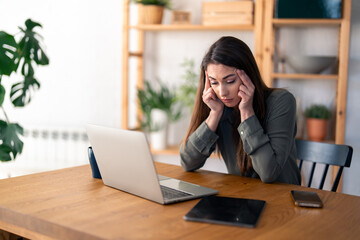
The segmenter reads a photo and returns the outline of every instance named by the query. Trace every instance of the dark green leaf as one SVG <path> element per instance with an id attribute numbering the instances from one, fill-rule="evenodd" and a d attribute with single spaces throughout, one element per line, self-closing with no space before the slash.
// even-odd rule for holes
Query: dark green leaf
<path id="1" fill-rule="evenodd" d="M 33 76 L 27 77 L 25 76 L 24 82 L 20 82 L 13 85 L 11 89 L 10 96 L 11 100 L 14 105 L 14 106 L 21 107 L 25 106 L 25 105 L 31 101 L 32 94 L 35 89 L 36 91 L 39 87 L 40 89 L 40 84 Z"/>
<path id="2" fill-rule="evenodd" d="M 0 120 L 0 128 L 1 126 L 0 133 L 0 139 L 3 141 L 2 144 L 10 147 L 14 157 L 15 158 L 17 154 L 22 152 L 23 146 L 23 142 L 20 140 L 19 135 L 23 135 L 23 129 L 19 124 L 15 123 L 11 123 L 7 124 L 6 122 Z"/>
<path id="3" fill-rule="evenodd" d="M 324 105 L 320 104 L 314 104 L 307 108 L 306 108 L 305 112 L 305 116 L 308 118 L 329 119 L 330 119 L 332 114 L 330 110 Z"/>
<path id="4" fill-rule="evenodd" d="M 27 30 L 31 30 L 30 31 L 35 27 L 37 26 L 41 27 L 43 26 L 39 23 L 35 22 L 30 19 L 27 19 L 25 22 L 25 24 L 27 28 Z"/>
<path id="5" fill-rule="evenodd" d="M 49 63 L 49 59 L 43 50 L 40 48 L 37 52 L 37 54 L 35 54 L 36 58 L 36 60 L 35 60 L 37 64 L 42 65 L 48 65 Z"/>
<path id="6" fill-rule="evenodd" d="M 18 54 L 16 50 L 17 49 L 17 45 L 15 40 L 13 36 L 2 31 L 0 31 L 0 75 L 6 75 L 10 76 L 10 75 L 14 70 L 15 72 L 16 64 L 16 60 L 18 56 Z"/>
<path id="7" fill-rule="evenodd" d="M 2 144 L 0 146 L 0 161 L 8 161 L 12 160 L 11 156 L 12 150 L 12 148 L 6 145 Z"/>
<path id="8" fill-rule="evenodd" d="M 171 4 L 170 0 L 134 0 L 136 3 L 146 5 L 152 5 L 163 6 L 170 9 L 171 8 Z"/>
<path id="9" fill-rule="evenodd" d="M 25 61 L 22 67 L 21 72 L 23 76 L 25 76 L 29 77 L 34 75 L 34 70 L 32 66 L 31 61 L 27 60 L 29 61 Z"/>
<path id="10" fill-rule="evenodd" d="M 34 73 L 32 65 L 32 61 L 39 65 L 49 65 L 49 60 L 44 51 L 41 47 L 38 39 L 39 35 L 41 41 L 41 36 L 33 31 L 33 28 L 37 26 L 42 26 L 38 23 L 34 22 L 30 19 L 28 19 L 25 24 L 27 28 L 25 30 L 20 28 L 23 34 L 24 34 L 20 40 L 18 44 L 18 50 L 20 54 L 18 64 L 15 69 L 17 69 L 21 63 L 22 64 L 21 71 L 23 75 L 29 77 L 34 75 Z"/>
<path id="11" fill-rule="evenodd" d="M 6 92 L 4 87 L 0 84 L 0 106 L 2 106 L 5 96 L 5 94 Z"/>

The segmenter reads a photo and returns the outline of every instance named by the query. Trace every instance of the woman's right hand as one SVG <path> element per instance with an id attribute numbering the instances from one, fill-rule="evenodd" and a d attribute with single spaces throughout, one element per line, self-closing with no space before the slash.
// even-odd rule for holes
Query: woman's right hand
<path id="1" fill-rule="evenodd" d="M 210 113 L 207 119 L 206 118 L 206 123 L 211 130 L 215 132 L 223 112 L 224 106 L 224 105 L 221 101 L 216 95 L 214 91 L 211 87 L 210 81 L 206 72 L 205 86 L 202 97 L 203 101 L 210 109 Z"/>
<path id="2" fill-rule="evenodd" d="M 202 97 L 204 103 L 209 107 L 211 111 L 222 114 L 224 106 L 224 105 L 221 101 L 216 95 L 216 94 L 212 88 L 211 87 L 210 81 L 206 72 L 205 86 Z"/>

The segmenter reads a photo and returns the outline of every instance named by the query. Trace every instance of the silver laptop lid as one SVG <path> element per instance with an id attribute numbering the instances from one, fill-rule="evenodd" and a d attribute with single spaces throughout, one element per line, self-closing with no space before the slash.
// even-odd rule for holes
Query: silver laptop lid
<path id="1" fill-rule="evenodd" d="M 145 135 L 141 132 L 117 129 L 87 124 L 86 128 L 89 139 L 92 146 L 103 181 L 105 185 L 157 202 L 163 204 L 164 202 L 155 168 Z"/>

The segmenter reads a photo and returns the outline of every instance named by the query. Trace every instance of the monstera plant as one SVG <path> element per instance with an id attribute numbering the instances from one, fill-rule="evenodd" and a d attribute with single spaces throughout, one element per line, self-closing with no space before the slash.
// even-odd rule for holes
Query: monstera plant
<path id="1" fill-rule="evenodd" d="M 22 152 L 23 147 L 23 143 L 20 138 L 23 133 L 23 128 L 17 123 L 11 122 L 7 114 L 3 105 L 7 92 L 3 84 L 3 80 L 10 80 L 11 73 L 19 73 L 23 76 L 21 80 L 12 84 L 10 91 L 8 94 L 13 106 L 18 107 L 23 107 L 31 101 L 34 91 L 40 88 L 40 84 L 35 76 L 34 65 L 49 65 L 49 60 L 41 46 L 42 38 L 38 33 L 33 30 L 37 27 L 42 27 L 40 23 L 35 22 L 28 18 L 25 22 L 25 28 L 19 27 L 20 33 L 16 37 L 3 31 L 0 31 L 0 106 L 3 114 L 0 114 L 0 161 L 9 161 L 15 159 L 18 154 Z"/>

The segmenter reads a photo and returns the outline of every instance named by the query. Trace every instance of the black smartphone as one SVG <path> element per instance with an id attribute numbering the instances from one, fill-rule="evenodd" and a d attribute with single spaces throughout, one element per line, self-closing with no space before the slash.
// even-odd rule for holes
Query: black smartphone
<path id="1" fill-rule="evenodd" d="M 322 208 L 323 206 L 323 204 L 320 198 L 316 192 L 307 191 L 291 190 L 291 194 L 294 201 L 295 205 L 303 207 L 309 207 L 318 208 Z"/>

